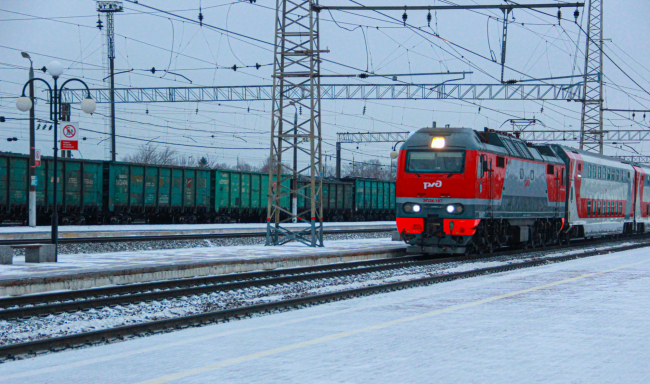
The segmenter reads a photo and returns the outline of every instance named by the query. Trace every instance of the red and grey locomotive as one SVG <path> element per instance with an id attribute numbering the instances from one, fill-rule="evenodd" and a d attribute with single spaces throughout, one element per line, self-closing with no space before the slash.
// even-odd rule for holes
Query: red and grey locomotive
<path id="1" fill-rule="evenodd" d="M 396 224 L 401 236 L 410 246 L 409 250 L 413 252 L 462 254 L 472 252 L 488 252 L 506 245 L 540 246 L 570 240 L 571 238 L 643 232 L 650 217 L 650 183 L 645 176 L 649 170 L 611 158 L 556 145 L 531 145 L 509 134 L 491 130 L 480 132 L 466 128 L 425 128 L 417 131 L 406 140 L 397 155 L 398 161 L 396 191 Z"/>

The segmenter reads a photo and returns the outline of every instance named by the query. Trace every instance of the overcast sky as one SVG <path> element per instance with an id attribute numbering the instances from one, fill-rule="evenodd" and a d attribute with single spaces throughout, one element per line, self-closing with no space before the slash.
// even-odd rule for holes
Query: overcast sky
<path id="1" fill-rule="evenodd" d="M 116 71 L 135 70 L 116 76 L 116 87 L 252 85 L 270 84 L 271 66 L 233 70 L 223 68 L 272 64 L 273 27 L 275 1 L 188 0 L 184 1 L 144 0 L 137 4 L 124 2 L 124 12 L 115 15 Z M 406 29 L 401 23 L 402 11 L 352 14 L 334 11 L 321 13 L 321 47 L 331 50 L 322 57 L 354 68 L 323 62 L 323 73 L 356 74 L 362 69 L 381 74 L 469 71 L 474 73 L 454 83 L 498 83 L 501 67 L 489 58 L 500 57 L 501 11 L 434 11 L 430 29 L 427 25 L 427 11 L 409 11 L 408 22 L 422 30 Z M 67 68 L 63 78 L 78 77 L 94 88 L 107 88 L 106 27 L 101 32 L 96 26 L 98 16 L 94 0 L 21 1 L 7 0 L 0 2 L 0 115 L 10 118 L 27 118 L 14 105 L 28 76 L 29 63 L 19 52 L 28 51 L 38 69 L 54 60 L 59 60 Z M 116 104 L 118 143 L 118 159 L 129 154 L 148 141 L 168 143 L 187 156 L 209 155 L 221 162 L 259 164 L 268 154 L 270 135 L 270 102 Z M 510 118 L 536 118 L 545 123 L 527 129 L 572 130 L 580 129 L 580 102 L 418 100 L 322 101 L 324 152 L 333 156 L 337 132 L 361 132 L 410 131 L 436 123 L 480 129 L 484 127 L 510 129 Z M 573 21 L 573 8 L 565 8 L 560 26 L 554 8 L 540 12 L 516 10 L 509 26 L 506 64 L 518 72 L 506 69 L 506 79 L 541 78 L 576 75 L 583 73 L 585 37 Z M 638 0 L 621 2 L 605 1 L 604 25 L 606 41 L 605 51 L 637 84 L 632 81 L 608 59 L 604 58 L 606 108 L 650 109 L 648 49 L 650 2 Z M 86 115 L 76 107 L 71 120 L 80 122 L 82 141 L 76 157 L 91 159 L 109 159 L 107 105 L 101 103 L 93 116 Z M 0 124 L 0 151 L 28 153 L 28 121 L 10 120 Z M 391 144 L 346 144 L 343 153 L 344 161 L 377 159 L 388 165 Z M 643 113 L 606 113 L 605 129 L 648 129 L 649 112 L 644 122 Z M 144 4 L 196 20 L 201 6 L 205 23 L 252 37 L 262 42 L 234 36 L 147 9 Z M 458 77 L 456 76 L 403 76 L 400 81 L 432 84 Z M 52 131 L 37 131 L 37 147 L 45 154 L 51 154 Z M 610 154 L 627 155 L 636 154 L 628 146 L 620 150 L 611 145 L 605 150 Z M 47 118 L 47 107 L 42 100 L 37 104 L 37 117 Z M 408 5 L 440 5 L 446 2 L 411 0 Z M 350 2 L 321 0 L 321 5 L 354 5 Z M 458 4 L 496 4 L 500 1 L 458 1 Z M 323 82 L 360 83 L 358 79 L 328 79 Z M 550 81 L 561 85 L 582 81 L 576 78 Z M 578 20 L 586 29 L 586 15 L 581 8 Z M 641 143 L 630 145 L 642 154 L 645 146 Z M 50 76 L 37 70 L 36 75 L 51 81 Z M 160 72 L 165 69 L 182 75 L 186 78 Z M 392 81 L 375 78 L 371 82 L 388 83 Z M 18 141 L 7 142 L 6 137 L 17 137 Z M 384 0 L 372 4 L 395 4 Z M 43 97 L 41 85 L 36 96 Z M 148 70 L 154 67 L 158 70 L 154 75 Z"/>

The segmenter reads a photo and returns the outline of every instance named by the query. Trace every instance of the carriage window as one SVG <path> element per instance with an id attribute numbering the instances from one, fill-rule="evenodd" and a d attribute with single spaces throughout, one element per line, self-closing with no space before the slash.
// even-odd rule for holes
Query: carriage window
<path id="1" fill-rule="evenodd" d="M 459 151 L 409 151 L 407 154 L 406 171 L 408 172 L 437 173 L 462 173 L 464 169 L 465 152 Z"/>
<path id="2" fill-rule="evenodd" d="M 599 216 L 600 216 L 601 208 L 601 203 L 599 200 L 596 204 L 596 215 Z"/>
<path id="3" fill-rule="evenodd" d="M 591 200 L 588 200 L 587 203 L 587 215 L 590 216 L 591 216 L 591 209 L 592 207 Z"/>
<path id="4" fill-rule="evenodd" d="M 598 172 L 597 178 L 600 179 L 601 179 L 601 167 L 598 167 L 597 173 Z"/>

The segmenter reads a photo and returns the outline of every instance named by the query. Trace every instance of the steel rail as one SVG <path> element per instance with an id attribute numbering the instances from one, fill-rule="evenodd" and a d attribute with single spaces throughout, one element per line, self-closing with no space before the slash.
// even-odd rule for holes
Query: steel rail
<path id="1" fill-rule="evenodd" d="M 538 266 L 610 253 L 636 249 L 650 246 L 648 242 L 610 249 L 595 250 L 577 254 L 545 258 L 529 261 L 436 276 L 339 291 L 335 292 L 307 296 L 298 298 L 211 312 L 124 326 L 22 343 L 0 346 L 0 356 L 10 360 L 21 355 L 33 355 L 50 351 L 55 351 L 92 345 L 104 342 L 109 343 L 133 336 L 143 336 L 161 333 L 194 326 L 199 326 L 259 314 L 302 307 L 374 294 L 388 292 L 438 283 Z"/>
<path id="2" fill-rule="evenodd" d="M 124 242 L 145 241 L 187 240 L 207 239 L 213 238 L 266 237 L 266 232 L 239 232 L 241 233 L 193 234 L 169 235 L 124 236 L 116 237 L 109 236 L 105 237 L 89 237 L 59 238 L 59 244 L 82 243 Z M 333 229 L 324 231 L 324 235 L 349 234 L 384 232 L 396 231 L 394 228 L 380 228 L 374 229 L 370 228 L 368 229 L 343 229 L 339 230 Z M 51 243 L 51 239 L 47 238 L 41 239 L 0 239 L 0 245 L 35 244 L 47 244 Z"/>
<path id="3" fill-rule="evenodd" d="M 368 273 L 431 263 L 453 262 L 453 258 L 430 260 L 428 256 L 407 256 L 390 259 L 380 259 L 357 262 L 331 264 L 318 266 L 224 275 L 127 285 L 121 286 L 13 297 L 0 299 L 0 307 L 9 309 L 0 310 L 0 319 L 6 320 L 23 317 L 47 315 L 110 306 L 131 304 L 208 293 L 230 291 L 254 287 L 271 286 L 281 284 Z M 9 308 L 13 306 L 22 306 L 18 308 Z"/>

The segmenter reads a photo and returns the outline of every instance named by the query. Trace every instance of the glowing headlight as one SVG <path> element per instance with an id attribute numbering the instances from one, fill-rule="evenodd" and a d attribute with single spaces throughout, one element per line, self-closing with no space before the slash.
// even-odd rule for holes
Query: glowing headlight
<path id="1" fill-rule="evenodd" d="M 447 213 L 452 214 L 460 215 L 461 214 L 464 212 L 464 206 L 461 204 L 448 204 L 445 209 Z"/>
<path id="2" fill-rule="evenodd" d="M 405 213 L 419 213 L 421 210 L 421 205 L 413 203 L 407 203 L 403 204 L 402 208 Z"/>
<path id="3" fill-rule="evenodd" d="M 445 142 L 445 138 L 443 137 L 434 137 L 432 140 L 431 144 L 431 148 L 435 148 L 437 149 L 444 148 L 446 143 Z"/>

